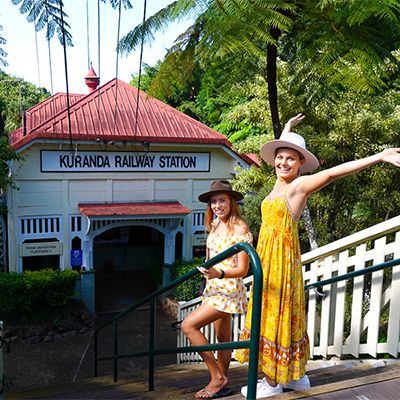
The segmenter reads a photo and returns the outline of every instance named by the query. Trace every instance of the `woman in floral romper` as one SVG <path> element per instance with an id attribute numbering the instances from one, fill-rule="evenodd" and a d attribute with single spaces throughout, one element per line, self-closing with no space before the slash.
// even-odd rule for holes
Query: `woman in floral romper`
<path id="1" fill-rule="evenodd" d="M 200 272 L 206 277 L 206 286 L 203 293 L 203 303 L 183 320 L 181 329 L 194 346 L 207 345 L 207 340 L 200 329 L 213 322 L 218 342 L 227 342 L 231 340 L 231 322 L 232 314 L 245 312 L 247 305 L 246 292 L 242 278 L 247 275 L 249 264 L 248 256 L 245 252 L 241 252 L 208 269 L 199 268 Z M 232 189 L 228 181 L 213 181 L 209 191 L 199 196 L 199 201 L 208 203 L 204 222 L 209 235 L 207 241 L 207 259 L 211 258 L 239 242 L 252 243 L 252 236 L 246 224 L 241 218 L 237 201 L 243 199 L 242 195 Z M 231 391 L 227 386 L 228 380 L 227 373 L 231 357 L 231 350 L 220 350 L 216 359 L 211 351 L 199 352 L 207 366 L 210 374 L 210 381 L 207 385 L 196 393 L 195 397 L 199 399 L 212 399 L 229 395 Z"/>

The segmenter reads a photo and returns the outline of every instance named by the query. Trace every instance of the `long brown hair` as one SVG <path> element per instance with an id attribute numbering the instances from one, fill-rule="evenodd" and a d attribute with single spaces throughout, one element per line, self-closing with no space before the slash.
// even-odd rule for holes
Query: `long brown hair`
<path id="1" fill-rule="evenodd" d="M 238 224 L 238 222 L 242 220 L 241 212 L 236 200 L 226 192 L 230 200 L 230 211 L 226 223 L 228 230 L 228 232 L 233 233 L 234 229 L 234 225 Z M 211 208 L 211 198 L 210 196 L 205 214 L 205 225 L 206 231 L 210 233 L 214 231 L 216 227 L 214 223 L 214 214 Z"/>

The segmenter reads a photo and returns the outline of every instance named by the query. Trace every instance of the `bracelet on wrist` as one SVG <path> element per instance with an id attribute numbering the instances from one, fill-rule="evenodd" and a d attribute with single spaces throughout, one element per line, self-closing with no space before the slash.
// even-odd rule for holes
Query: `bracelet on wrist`
<path id="1" fill-rule="evenodd" d="M 218 279 L 223 279 L 225 276 L 225 271 L 224 270 L 220 270 L 221 273 Z"/>

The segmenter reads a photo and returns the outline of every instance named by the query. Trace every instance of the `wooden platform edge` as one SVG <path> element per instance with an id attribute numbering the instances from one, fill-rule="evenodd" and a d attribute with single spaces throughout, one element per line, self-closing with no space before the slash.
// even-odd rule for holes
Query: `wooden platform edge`
<path id="1" fill-rule="evenodd" d="M 381 373 L 366 376 L 358 378 L 351 379 L 344 381 L 326 384 L 324 385 L 313 387 L 307 390 L 299 391 L 287 392 L 278 396 L 268 397 L 271 399 L 282 399 L 280 400 L 299 399 L 306 398 L 312 396 L 324 394 L 357 387 L 369 384 L 377 383 L 395 379 L 400 377 L 400 370 L 394 370 L 392 371 L 388 371 Z"/>
<path id="2" fill-rule="evenodd" d="M 20 389 L 6 389 L 4 393 L 5 400 L 13 400 L 36 399 L 43 395 L 43 392 L 46 391 L 46 396 L 56 395 L 68 391 L 68 393 L 77 393 L 81 391 L 83 386 L 88 389 L 98 387 L 99 385 L 111 387 L 116 386 L 114 387 L 134 383 L 147 389 L 148 379 L 148 370 L 146 369 L 128 372 L 123 372 L 119 374 L 118 381 L 114 383 L 112 375 L 104 375 L 96 377 L 89 377 L 78 380 L 74 382 L 65 382 L 49 386 L 35 387 L 28 387 Z M 187 371 L 187 365 L 181 365 L 173 364 L 168 366 L 168 371 L 164 366 L 160 368 L 156 368 L 155 375 L 157 377 L 163 375 L 172 369 L 177 373 L 183 373 Z M 203 370 L 205 368 L 202 364 L 196 365 L 190 364 L 190 369 L 194 368 Z"/>

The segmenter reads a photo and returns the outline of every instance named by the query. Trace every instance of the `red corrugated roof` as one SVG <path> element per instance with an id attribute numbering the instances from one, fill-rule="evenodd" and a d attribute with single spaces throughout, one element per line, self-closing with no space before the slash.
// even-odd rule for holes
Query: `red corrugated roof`
<path id="1" fill-rule="evenodd" d="M 88 204 L 82 203 L 78 204 L 81 214 L 89 217 L 92 216 L 102 216 L 143 215 L 183 215 L 190 214 L 191 210 L 178 202 L 156 202 L 152 203 L 118 203 Z"/>
<path id="2" fill-rule="evenodd" d="M 53 118 L 59 113 L 67 108 L 67 95 L 64 93 L 57 93 L 25 111 L 25 126 L 19 128 L 9 135 L 11 144 L 13 144 L 19 141 L 26 135 L 34 131 L 36 127 L 44 123 L 50 119 L 48 118 Z M 70 105 L 72 105 L 84 97 L 86 96 L 82 94 L 70 94 Z"/>
<path id="3" fill-rule="evenodd" d="M 253 161 L 253 163 L 257 165 L 258 166 L 262 165 L 261 164 L 261 161 L 260 156 L 254 153 L 247 153 L 246 156 Z"/>
<path id="4" fill-rule="evenodd" d="M 187 143 L 219 143 L 231 146 L 225 136 L 158 100 L 148 96 L 143 92 L 139 91 L 139 111 L 136 136 L 135 135 L 135 121 L 137 89 L 130 85 L 117 79 L 113 79 L 95 91 L 81 98 L 70 106 L 71 132 L 73 140 L 101 140 L 112 141 L 120 140 L 133 141 Z M 18 149 L 35 139 L 62 139 L 69 140 L 68 117 L 66 107 L 59 113 L 55 114 L 46 103 L 55 103 L 48 99 L 34 107 L 42 110 L 46 116 L 40 116 L 41 125 L 36 123 L 29 129 L 24 137 L 17 137 L 12 142 L 13 146 Z"/>

